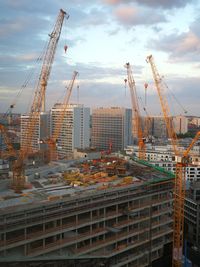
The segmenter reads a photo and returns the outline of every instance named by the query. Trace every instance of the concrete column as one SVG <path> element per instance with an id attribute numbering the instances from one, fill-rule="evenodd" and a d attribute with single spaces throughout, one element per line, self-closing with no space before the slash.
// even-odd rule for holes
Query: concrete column
<path id="1" fill-rule="evenodd" d="M 90 235 L 92 232 L 92 225 L 90 225 Z M 90 246 L 92 243 L 92 238 L 90 238 Z"/>
<path id="2" fill-rule="evenodd" d="M 119 204 L 116 204 L 116 210 L 118 215 L 119 215 Z M 116 223 L 118 223 L 118 221 L 119 217 L 117 216 L 116 219 Z"/>
<path id="3" fill-rule="evenodd" d="M 105 219 L 106 213 L 106 208 L 104 206 L 104 208 L 103 211 L 104 209 L 103 215 Z M 104 228 L 105 226 L 105 220 L 102 222 L 104 222 L 103 225 Z"/>
<path id="4" fill-rule="evenodd" d="M 53 221 L 53 226 L 54 228 L 57 227 L 57 220 Z M 55 243 L 56 239 L 56 235 L 53 236 L 53 240 Z"/>
<path id="5" fill-rule="evenodd" d="M 45 223 L 43 223 L 43 235 L 45 231 Z"/>
<path id="6" fill-rule="evenodd" d="M 24 231 L 24 238 L 26 241 L 27 237 L 27 228 L 25 228 Z"/>
<path id="7" fill-rule="evenodd" d="M 43 243 L 43 250 L 45 247 L 45 239 L 44 237 L 42 241 Z"/>

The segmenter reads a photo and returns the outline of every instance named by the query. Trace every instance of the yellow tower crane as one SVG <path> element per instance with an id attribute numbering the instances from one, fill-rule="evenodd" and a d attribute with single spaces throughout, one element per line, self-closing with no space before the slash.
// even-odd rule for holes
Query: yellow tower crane
<path id="1" fill-rule="evenodd" d="M 200 135 L 200 130 L 196 135 L 187 149 L 182 153 L 178 147 L 178 142 L 177 138 L 171 118 L 169 106 L 166 97 L 164 93 L 164 85 L 161 77 L 157 69 L 152 55 L 147 57 L 147 62 L 150 63 L 152 71 L 155 84 L 159 98 L 162 110 L 167 128 L 168 134 L 170 138 L 175 156 L 176 156 L 176 169 L 175 176 L 174 197 L 173 232 L 173 244 L 172 267 L 181 267 L 182 265 L 183 242 L 184 230 L 184 210 L 185 188 L 185 184 L 186 168 L 189 163 L 189 155 L 190 151 L 195 143 L 198 139 Z"/>
<path id="2" fill-rule="evenodd" d="M 35 92 L 34 98 L 31 107 L 29 115 L 29 119 L 25 134 L 25 138 L 24 139 L 25 145 L 20 149 L 18 158 L 13 165 L 13 181 L 12 186 L 15 191 L 19 193 L 24 188 L 25 184 L 24 166 L 24 162 L 28 155 L 31 151 L 31 146 L 35 130 L 35 126 L 38 120 L 41 111 L 44 111 L 45 107 L 45 94 L 48 81 L 50 74 L 57 45 L 60 35 L 63 23 L 65 17 L 69 18 L 66 12 L 60 9 L 54 28 L 52 32 L 49 36 L 50 37 L 46 51 L 44 56 L 43 63 L 42 67 L 37 86 Z"/>
<path id="3" fill-rule="evenodd" d="M 132 72 L 130 63 L 126 63 L 125 66 L 126 70 L 127 68 L 127 73 L 128 83 L 130 91 L 131 96 L 132 112 L 132 133 L 134 137 L 136 135 L 138 139 L 139 158 L 141 160 L 145 160 L 145 139 L 143 135 L 142 127 L 140 110 L 139 107 L 137 94 L 136 87 Z"/>

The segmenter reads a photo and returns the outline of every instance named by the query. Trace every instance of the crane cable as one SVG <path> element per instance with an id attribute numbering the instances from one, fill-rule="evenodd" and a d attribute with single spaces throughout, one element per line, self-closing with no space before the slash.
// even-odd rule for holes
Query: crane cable
<path id="1" fill-rule="evenodd" d="M 188 112 L 183 106 L 172 91 L 168 86 L 164 80 L 162 78 L 162 81 L 164 85 L 169 92 L 180 107 L 186 115 Z"/>
<path id="2" fill-rule="evenodd" d="M 16 104 L 18 101 L 24 90 L 30 82 L 32 78 L 35 73 L 37 68 L 35 67 L 37 66 L 39 62 L 41 62 L 44 56 L 45 51 L 48 44 L 48 42 L 46 42 L 43 49 L 41 53 L 34 62 L 33 65 L 34 66 L 27 74 L 25 80 L 21 86 L 17 94 L 14 98 L 9 107 L 4 115 L 5 116 L 9 114 L 12 108 L 13 108 L 17 105 Z"/>

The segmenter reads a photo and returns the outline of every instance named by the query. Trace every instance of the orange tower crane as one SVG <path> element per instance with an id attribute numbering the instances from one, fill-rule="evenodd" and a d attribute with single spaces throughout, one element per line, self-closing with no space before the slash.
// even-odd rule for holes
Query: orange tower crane
<path id="1" fill-rule="evenodd" d="M 35 130 L 35 126 L 41 111 L 44 111 L 45 105 L 45 94 L 48 81 L 50 74 L 53 61 L 61 31 L 63 22 L 65 17 L 69 17 L 66 12 L 60 9 L 53 31 L 49 36 L 50 37 L 46 51 L 44 56 L 43 63 L 38 83 L 36 88 L 34 97 L 32 105 L 30 111 L 29 116 L 29 120 L 26 131 L 25 136 L 25 145 L 20 151 L 19 155 L 17 159 L 13 165 L 13 189 L 17 192 L 21 192 L 25 185 L 24 166 L 24 161 L 27 157 L 31 150 L 31 145 L 33 137 Z"/>
<path id="2" fill-rule="evenodd" d="M 127 70 L 128 83 L 130 91 L 131 96 L 132 110 L 132 132 L 134 137 L 136 135 L 138 139 L 139 155 L 139 159 L 144 160 L 145 160 L 145 145 L 144 138 L 142 130 L 141 120 L 141 116 L 139 108 L 137 93 L 135 83 L 132 72 L 130 63 L 126 63 L 125 66 L 125 67 Z"/>
<path id="3" fill-rule="evenodd" d="M 150 63 L 154 79 L 155 84 L 159 97 L 162 110 L 167 128 L 168 134 L 171 140 L 172 146 L 177 159 L 176 166 L 175 178 L 174 197 L 174 203 L 173 236 L 173 246 L 172 267 L 182 267 L 183 238 L 184 234 L 184 209 L 185 189 L 185 185 L 186 167 L 189 163 L 189 155 L 190 151 L 195 143 L 198 139 L 200 135 L 200 130 L 196 135 L 187 149 L 182 153 L 178 150 L 178 142 L 176 134 L 171 120 L 170 111 L 166 97 L 165 97 L 163 85 L 161 76 L 158 72 L 152 56 L 153 55 L 147 56 L 147 62 Z"/>
<path id="4" fill-rule="evenodd" d="M 47 48 L 44 54 L 43 64 L 42 67 L 40 76 L 37 87 L 37 90 L 39 90 L 42 97 L 42 103 L 41 111 L 45 112 L 45 97 L 46 89 L 48 81 L 50 75 L 55 53 L 60 36 L 64 18 L 68 19 L 70 17 L 69 16 L 66 12 L 61 9 L 60 8 L 59 16 L 58 14 L 57 20 L 55 24 L 54 28 L 51 34 L 49 34 L 50 39 L 49 40 Z"/>
<path id="5" fill-rule="evenodd" d="M 61 112 L 60 116 L 59 116 L 58 120 L 56 120 L 54 125 L 53 126 L 53 132 L 51 138 L 50 138 L 46 141 L 44 141 L 48 144 L 50 153 L 50 160 L 54 160 L 57 159 L 56 145 L 61 131 L 68 106 L 70 97 L 71 95 L 75 80 L 78 74 L 78 72 L 76 71 L 74 71 L 72 78 L 67 88 L 66 94 L 63 102 L 62 105 L 63 106 Z"/>
<path id="6" fill-rule="evenodd" d="M 139 99 L 141 103 L 141 105 L 146 115 L 144 118 L 144 125 L 143 136 L 147 141 L 149 138 L 150 134 L 149 132 L 151 124 L 151 118 L 148 112 L 146 107 L 144 105 L 141 97 L 139 97 Z M 148 86 L 147 82 L 146 84 L 145 82 L 145 91 Z M 146 96 L 145 97 L 146 99 Z"/>

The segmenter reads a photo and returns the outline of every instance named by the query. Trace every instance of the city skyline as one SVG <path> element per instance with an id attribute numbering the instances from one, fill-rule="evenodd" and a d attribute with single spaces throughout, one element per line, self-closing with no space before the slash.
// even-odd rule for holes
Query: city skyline
<path id="1" fill-rule="evenodd" d="M 0 112 L 5 112 L 16 96 L 27 75 L 33 68 L 33 62 L 38 58 L 53 27 L 60 8 L 64 9 L 70 16 L 63 27 L 52 70 L 47 90 L 47 106 L 49 110 L 57 100 L 61 99 L 67 82 L 71 77 L 73 70 L 77 70 L 79 74 L 79 81 L 80 91 L 79 102 L 91 107 L 107 106 L 122 106 L 127 107 L 131 106 L 128 88 L 124 89 L 124 80 L 127 74 L 123 65 L 127 62 L 132 63 L 134 76 L 139 95 L 144 99 L 144 83 L 148 81 L 147 106 L 150 114 L 161 113 L 158 98 L 153 83 L 150 67 L 145 61 L 146 56 L 152 53 L 159 71 L 163 75 L 170 89 L 188 112 L 187 115 L 200 115 L 198 105 L 200 77 L 199 73 L 200 45 L 200 31 L 198 27 L 199 19 L 200 1 L 183 1 L 179 0 L 173 1 L 151 1 L 151 5 L 146 0 L 138 1 L 105 0 L 87 1 L 76 0 L 68 3 L 62 0 L 58 1 L 33 1 L 0 1 L 1 18 L 2 26 L 0 32 L 1 47 L 0 58 Z M 30 97 L 33 93 L 33 87 L 28 85 L 24 90 L 16 106 L 16 111 L 23 112 L 29 111 L 31 101 Z M 75 86 L 72 101 L 77 102 L 77 92 Z M 183 114 L 179 107 L 171 113 Z M 67 52 L 64 51 L 64 45 L 68 46 Z"/>

